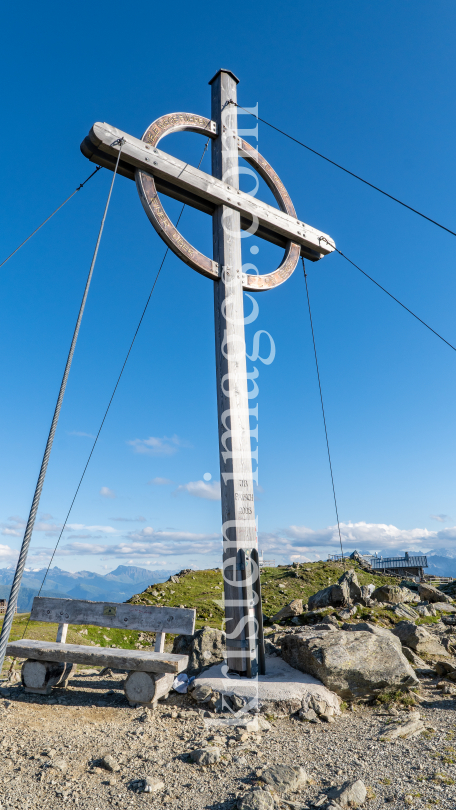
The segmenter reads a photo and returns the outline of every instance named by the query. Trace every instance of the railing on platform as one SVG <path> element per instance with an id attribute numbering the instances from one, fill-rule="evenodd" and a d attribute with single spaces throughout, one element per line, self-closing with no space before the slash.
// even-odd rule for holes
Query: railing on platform
<path id="1" fill-rule="evenodd" d="M 0 615 L 1 615 L 5 614 L 8 606 L 8 602 L 5 600 L 0 600 Z M 16 614 L 17 612 L 17 607 L 16 605 L 15 612 Z"/>
<path id="2" fill-rule="evenodd" d="M 265 560 L 261 559 L 260 558 L 259 563 L 260 568 L 268 568 L 268 567 L 272 568 L 277 567 L 276 565 L 276 561 L 274 560 Z"/>

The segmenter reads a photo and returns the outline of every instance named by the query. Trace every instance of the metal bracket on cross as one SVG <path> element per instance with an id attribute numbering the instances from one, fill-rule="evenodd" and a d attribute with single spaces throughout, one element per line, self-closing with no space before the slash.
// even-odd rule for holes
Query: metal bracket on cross
<path id="1" fill-rule="evenodd" d="M 251 439 L 259 437 L 257 428 L 251 430 L 250 419 L 258 419 L 258 406 L 252 407 L 250 401 L 258 388 L 248 391 L 245 347 L 243 291 L 256 292 L 272 289 L 287 280 L 293 272 L 301 255 L 316 262 L 336 248 L 329 236 L 299 220 L 287 191 L 272 167 L 253 147 L 238 135 L 236 97 L 238 80 L 230 70 L 220 70 L 211 81 L 211 119 L 188 113 L 174 113 L 160 117 L 149 126 L 141 140 L 104 123 L 95 123 L 80 149 L 89 160 L 113 170 L 118 160 L 118 173 L 135 181 L 144 208 L 154 228 L 173 252 L 189 266 L 214 281 L 214 297 L 220 472 L 221 486 L 224 588 L 227 671 L 251 677 L 265 672 L 257 529 L 254 504 L 254 482 L 258 483 L 258 448 L 251 450 Z M 205 256 L 179 233 L 164 210 L 159 192 L 213 216 L 213 257 Z M 208 174 L 158 149 L 158 144 L 165 135 L 180 131 L 198 132 L 212 139 L 212 174 Z M 252 235 L 285 248 L 284 257 L 278 268 L 264 275 L 243 272 L 241 239 Z M 239 156 L 264 179 L 278 204 L 276 208 L 239 189 Z M 252 472 L 252 459 L 257 465 Z"/>

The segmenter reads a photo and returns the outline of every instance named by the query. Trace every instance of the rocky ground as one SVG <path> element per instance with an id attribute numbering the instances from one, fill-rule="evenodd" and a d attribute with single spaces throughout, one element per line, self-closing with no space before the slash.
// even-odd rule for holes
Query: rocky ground
<path id="1" fill-rule="evenodd" d="M 252 734 L 217 722 L 217 716 L 207 717 L 189 696 L 173 693 L 153 714 L 129 707 L 121 690 L 121 675 L 103 676 L 78 672 L 66 690 L 55 690 L 51 698 L 25 694 L 21 686 L 11 686 L 0 702 L 0 716 L 3 735 L 0 765 L 0 801 L 3 809 L 40 807 L 51 810 L 65 806 L 98 810 L 113 807 L 140 807 L 219 810 L 250 805 L 241 798 L 256 795 L 254 807 L 308 808 L 327 805 L 329 789 L 348 781 L 362 780 L 367 789 L 366 808 L 397 808 L 456 807 L 456 701 L 452 685 L 438 686 L 438 679 L 423 678 L 417 697 L 406 696 L 406 702 L 417 701 L 419 706 L 404 706 L 402 702 L 357 706 L 329 724 L 301 722 L 295 717 L 267 718 L 272 728 Z M 255 790 L 265 786 L 269 771 L 277 765 L 302 766 L 308 775 L 307 784 L 296 792 L 255 794 Z M 418 708 L 425 727 L 416 737 L 387 742 L 380 739 L 393 727 L 410 719 Z M 190 752 L 208 746 L 220 750 L 217 763 L 203 767 L 191 761 Z M 145 778 L 149 777 L 150 792 L 144 792 Z"/>

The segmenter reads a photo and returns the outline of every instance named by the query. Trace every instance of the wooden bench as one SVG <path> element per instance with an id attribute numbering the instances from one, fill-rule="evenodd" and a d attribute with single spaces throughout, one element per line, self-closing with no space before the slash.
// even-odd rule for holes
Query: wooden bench
<path id="1" fill-rule="evenodd" d="M 164 653 L 165 633 L 193 635 L 194 631 L 196 610 L 192 609 L 148 606 L 44 597 L 34 597 L 31 616 L 31 621 L 59 623 L 56 642 L 23 639 L 8 644 L 6 655 L 27 659 L 22 666 L 22 681 L 26 692 L 49 695 L 53 687 L 66 686 L 75 664 L 107 667 L 129 671 L 124 684 L 125 694 L 131 705 L 141 704 L 154 707 L 159 699 L 168 695 L 176 675 L 188 667 L 188 656 Z M 92 625 L 119 630 L 136 630 L 156 633 L 155 651 L 65 644 L 69 624 L 76 625 Z"/>

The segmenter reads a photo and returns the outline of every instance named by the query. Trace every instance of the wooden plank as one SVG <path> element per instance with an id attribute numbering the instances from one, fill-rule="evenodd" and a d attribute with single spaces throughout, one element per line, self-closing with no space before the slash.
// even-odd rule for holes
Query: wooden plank
<path id="1" fill-rule="evenodd" d="M 107 124 L 98 122 L 93 125 L 89 138 L 95 149 L 113 157 L 117 157 L 119 147 L 110 146 L 114 141 L 123 138 L 122 159 L 124 163 L 172 183 L 218 206 L 224 205 L 237 211 L 251 222 L 255 217 L 261 226 L 279 234 L 286 239 L 324 255 L 333 251 L 335 247 L 334 241 L 328 235 L 240 190 L 198 169 Z M 90 150 L 86 140 L 83 144 L 83 153 L 91 159 Z"/>
<path id="2" fill-rule="evenodd" d="M 214 258 L 225 271 L 214 286 L 215 339 L 216 345 L 216 369 L 223 534 L 223 557 L 226 633 L 227 637 L 227 664 L 230 669 L 248 676 L 255 674 L 245 623 L 248 618 L 248 595 L 243 582 L 244 574 L 239 565 L 241 548 L 254 549 L 257 543 L 255 521 L 245 347 L 240 226 L 240 212 L 227 206 L 219 206 L 213 217 L 213 242 Z M 221 183 L 217 178 L 229 176 L 236 195 L 239 182 L 237 150 L 229 146 L 237 141 L 237 122 L 236 107 L 228 104 L 229 99 L 236 100 L 236 83 L 231 74 L 221 70 L 212 82 L 212 119 L 216 121 L 220 135 L 212 144 L 212 170 L 215 183 Z"/>
<path id="3" fill-rule="evenodd" d="M 49 597 L 34 597 L 31 615 L 31 620 L 36 621 L 82 625 L 92 625 L 110 628 L 160 632 L 192 635 L 194 631 L 196 611 L 193 609 L 175 608 L 156 606 L 140 606 L 122 603 L 98 602 L 83 600 L 62 599 Z"/>
<path id="4" fill-rule="evenodd" d="M 19 658 L 25 658 L 37 661 L 64 662 L 94 666 L 105 666 L 111 668 L 137 671 L 178 673 L 186 669 L 188 662 L 188 656 L 137 650 L 126 650 L 114 648 L 100 648 L 81 645 L 63 644 L 55 642 L 47 642 L 23 639 L 19 641 L 10 643 L 7 648 L 7 655 Z"/>
<path id="5" fill-rule="evenodd" d="M 216 208 L 215 204 L 206 199 L 167 180 L 156 176 L 155 183 L 157 191 L 205 213 L 212 216 Z M 116 157 L 98 149 L 86 138 L 81 147 L 82 153 L 92 161 L 113 171 L 116 164 Z M 284 236 L 263 226 L 259 225 L 256 233 L 257 237 L 286 249 L 288 241 Z M 118 168 L 118 173 L 134 181 L 136 169 L 131 164 L 124 163 L 121 158 Z M 301 255 L 313 262 L 320 260 L 323 254 L 306 246 L 301 246 Z M 251 217 L 241 216 L 241 230 L 246 230 L 252 227 Z"/>

